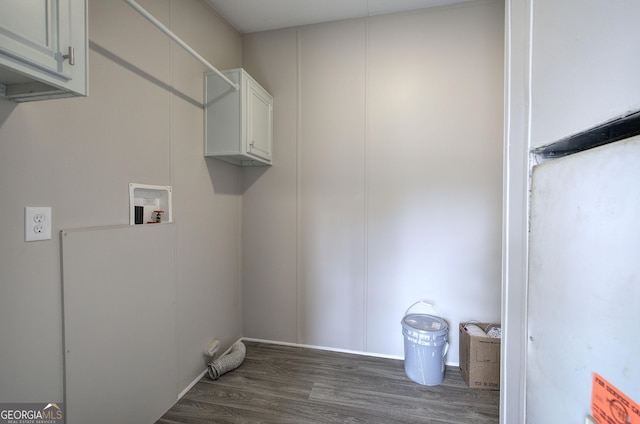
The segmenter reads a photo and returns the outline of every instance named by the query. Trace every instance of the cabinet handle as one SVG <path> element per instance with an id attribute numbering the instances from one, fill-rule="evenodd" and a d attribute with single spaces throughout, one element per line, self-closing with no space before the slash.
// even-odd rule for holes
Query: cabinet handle
<path id="1" fill-rule="evenodd" d="M 74 66 L 75 64 L 75 51 L 73 47 L 69 45 L 68 50 L 68 54 L 62 56 L 64 60 L 65 59 L 68 59 L 71 66 Z"/>

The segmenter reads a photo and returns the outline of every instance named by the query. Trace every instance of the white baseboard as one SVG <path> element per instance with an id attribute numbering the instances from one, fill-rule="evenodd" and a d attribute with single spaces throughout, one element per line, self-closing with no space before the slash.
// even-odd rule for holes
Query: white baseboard
<path id="1" fill-rule="evenodd" d="M 404 356 L 396 355 L 392 355 L 376 353 L 342 349 L 330 347 L 293 343 L 254 338 L 244 337 L 243 336 L 242 341 L 250 341 L 262 343 L 305 348 L 328 351 L 373 357 L 398 360 L 404 360 Z M 459 363 L 446 362 L 447 366 L 459 367 Z"/>
<path id="2" fill-rule="evenodd" d="M 207 369 L 206 369 L 198 375 L 191 383 L 178 394 L 178 398 L 177 399 L 179 400 L 199 381 L 206 375 L 207 371 Z"/>
<path id="3" fill-rule="evenodd" d="M 243 337 L 242 340 L 257 342 L 261 343 L 281 345 L 288 346 L 305 348 L 343 353 L 365 356 L 384 358 L 386 359 L 403 360 L 404 358 L 403 356 L 382 354 L 367 352 L 344 349 L 330 347 L 284 342 L 252 338 Z"/>

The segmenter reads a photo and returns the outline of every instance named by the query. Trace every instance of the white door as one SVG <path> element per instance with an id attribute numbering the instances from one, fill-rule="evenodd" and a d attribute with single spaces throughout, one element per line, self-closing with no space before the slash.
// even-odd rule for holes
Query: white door
<path id="1" fill-rule="evenodd" d="M 527 385 L 527 424 L 581 423 L 590 412 L 592 373 L 596 372 L 637 402 L 640 395 L 640 247 L 640 135 L 633 138 L 538 165 L 533 169 L 530 232 Z"/>

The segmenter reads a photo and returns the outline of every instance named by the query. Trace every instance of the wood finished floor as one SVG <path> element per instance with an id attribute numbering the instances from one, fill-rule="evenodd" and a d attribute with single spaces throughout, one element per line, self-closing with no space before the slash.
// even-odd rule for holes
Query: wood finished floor
<path id="1" fill-rule="evenodd" d="M 247 353 L 244 361 L 239 368 L 214 381 L 205 376 L 155 424 L 244 423 L 304 424 L 309 423 L 393 423 L 471 424 L 499 423 L 499 391 L 470 390 L 455 367 L 447 367 L 443 384 L 433 387 L 418 385 L 405 376 L 403 361 L 246 341 Z"/>

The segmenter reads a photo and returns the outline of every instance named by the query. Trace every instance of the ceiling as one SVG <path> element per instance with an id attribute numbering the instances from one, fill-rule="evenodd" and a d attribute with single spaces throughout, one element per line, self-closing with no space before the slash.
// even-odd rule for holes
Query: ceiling
<path id="1" fill-rule="evenodd" d="M 347 19 L 357 18 L 390 13 L 401 12 L 461 2 L 467 0 L 205 0 L 210 6 L 222 16 L 241 33 L 247 33 L 291 27 Z"/>

